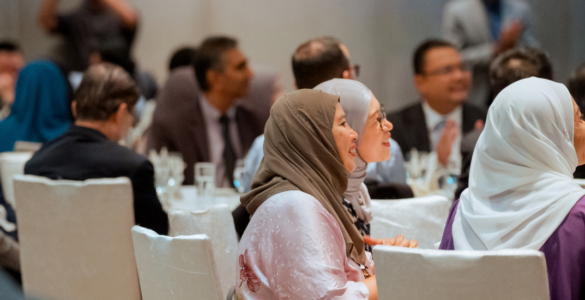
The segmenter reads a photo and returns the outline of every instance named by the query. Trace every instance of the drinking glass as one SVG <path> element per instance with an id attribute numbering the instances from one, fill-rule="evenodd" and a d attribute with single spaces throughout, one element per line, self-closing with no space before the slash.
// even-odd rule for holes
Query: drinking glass
<path id="1" fill-rule="evenodd" d="M 215 185 L 216 167 L 214 163 L 205 162 L 195 163 L 195 179 L 197 191 L 198 196 L 213 197 L 215 189 Z"/>

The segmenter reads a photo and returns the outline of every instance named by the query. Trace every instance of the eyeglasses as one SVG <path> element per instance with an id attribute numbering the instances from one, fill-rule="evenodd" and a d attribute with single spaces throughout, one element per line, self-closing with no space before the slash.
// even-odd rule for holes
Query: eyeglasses
<path id="1" fill-rule="evenodd" d="M 429 72 L 425 75 L 431 76 L 435 75 L 439 75 L 441 76 L 453 74 L 454 72 L 458 70 L 462 72 L 467 72 L 471 71 L 471 64 L 465 62 L 458 65 L 451 65 L 442 67 L 431 72 Z"/>
<path id="2" fill-rule="evenodd" d="M 385 129 L 384 123 L 387 119 L 386 118 L 386 113 L 383 104 L 380 103 L 380 113 L 377 119 L 376 119 L 378 122 L 381 130 L 384 131 Z"/>

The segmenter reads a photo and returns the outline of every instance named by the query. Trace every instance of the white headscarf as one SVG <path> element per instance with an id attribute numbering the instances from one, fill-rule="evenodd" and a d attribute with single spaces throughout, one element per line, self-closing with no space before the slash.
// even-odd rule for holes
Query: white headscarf
<path id="1" fill-rule="evenodd" d="M 363 135 L 368 115 L 372 92 L 365 85 L 355 80 L 343 79 L 333 79 L 320 84 L 314 88 L 331 94 L 340 96 L 340 103 L 346 115 L 347 123 L 358 135 L 357 146 L 359 144 Z M 355 170 L 351 173 L 348 184 L 348 188 L 344 195 L 345 198 L 350 201 L 359 219 L 364 220 L 367 224 L 372 220 L 371 202 L 367 191 L 361 188 L 366 176 L 367 163 L 361 157 L 356 149 L 356 158 L 354 159 L 356 166 Z"/>
<path id="2" fill-rule="evenodd" d="M 578 163 L 574 142 L 574 113 L 571 96 L 565 86 L 551 81 L 532 77 L 514 83 L 506 88 L 497 96 L 488 113 L 486 125 L 476 145 L 470 171 L 470 186 L 462 193 L 452 229 L 455 250 L 492 250 L 518 248 L 539 250 L 549 237 L 558 227 L 579 199 L 585 195 L 585 191 L 573 181 L 573 173 Z"/>

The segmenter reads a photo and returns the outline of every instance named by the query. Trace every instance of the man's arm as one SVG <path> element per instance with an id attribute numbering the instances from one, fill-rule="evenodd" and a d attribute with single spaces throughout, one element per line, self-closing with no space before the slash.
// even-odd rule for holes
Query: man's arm
<path id="1" fill-rule="evenodd" d="M 127 28 L 132 29 L 136 28 L 136 25 L 138 21 L 138 14 L 126 1 L 122 0 L 102 0 L 104 4 L 110 8 L 119 15 L 122 19 L 123 25 Z"/>
<path id="2" fill-rule="evenodd" d="M 167 214 L 164 211 L 157 195 L 154 183 L 154 169 L 152 163 L 146 160 L 138 167 L 131 179 L 132 183 L 134 198 L 135 221 L 137 225 L 153 230 L 159 234 L 164 235 L 168 234 L 169 227 Z"/>

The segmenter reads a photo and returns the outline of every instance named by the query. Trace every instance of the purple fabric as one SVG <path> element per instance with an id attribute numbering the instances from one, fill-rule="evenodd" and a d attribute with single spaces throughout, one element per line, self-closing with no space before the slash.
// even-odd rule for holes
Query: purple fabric
<path id="1" fill-rule="evenodd" d="M 551 300 L 585 299 L 585 195 L 575 205 L 561 224 L 540 249 L 544 254 L 546 259 Z M 447 222 L 439 249 L 444 250 L 454 250 L 454 246 L 452 234 L 452 226 L 459 202 L 457 199 L 451 209 Z"/>

